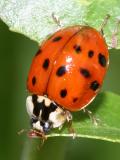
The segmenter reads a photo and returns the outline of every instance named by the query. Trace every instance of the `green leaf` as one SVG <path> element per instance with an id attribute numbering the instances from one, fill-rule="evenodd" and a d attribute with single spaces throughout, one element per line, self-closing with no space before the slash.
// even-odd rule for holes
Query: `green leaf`
<path id="1" fill-rule="evenodd" d="M 96 126 L 94 125 L 86 114 L 81 111 L 73 114 L 73 126 L 76 133 L 77 138 L 77 142 L 79 140 L 81 141 L 80 137 L 92 138 L 97 139 L 120 143 L 120 115 L 119 117 L 120 109 L 120 96 L 117 95 L 109 92 L 103 92 L 98 95 L 92 104 L 88 106 L 88 109 L 90 109 L 96 118 L 99 118 L 101 122 Z M 59 132 L 57 128 L 56 131 L 51 133 L 52 134 L 47 135 L 48 139 L 45 144 L 43 148 L 42 144 L 43 143 L 38 140 L 40 139 L 27 139 L 24 146 L 22 155 L 22 159 L 26 159 L 33 160 L 39 159 L 39 155 L 42 160 L 44 156 L 47 159 L 51 158 L 52 159 L 64 159 L 62 157 L 68 147 L 68 143 L 65 143 L 70 139 L 64 138 L 60 138 L 62 137 L 71 137 L 72 140 L 73 135 L 69 134 L 67 129 L 66 126 L 60 131 Z M 48 154 L 48 150 L 45 149 L 49 147 L 49 152 L 51 156 Z M 37 150 L 37 147 L 40 147 L 40 150 Z M 54 137 L 54 139 L 50 139 L 50 137 Z M 55 138 L 55 137 L 59 137 L 59 138 Z M 76 151 L 75 152 L 77 155 Z"/>
<path id="2" fill-rule="evenodd" d="M 99 30 L 101 24 L 103 20 L 108 13 L 111 17 L 104 31 L 108 45 L 112 44 L 111 43 L 111 35 L 115 28 L 117 19 L 120 19 L 120 7 L 119 9 L 120 0 L 98 0 L 100 1 L 94 0 L 41 0 L 8 0 L 0 0 L 0 16 L 3 21 L 9 26 L 10 30 L 21 33 L 38 42 L 39 43 L 48 35 L 56 31 L 58 28 L 54 21 L 53 20 L 51 14 L 54 12 L 60 19 L 64 27 L 71 25 L 82 24 L 87 24 L 94 27 Z M 118 37 L 118 44 L 117 48 L 120 48 L 120 31 Z"/>
<path id="3" fill-rule="evenodd" d="M 87 114 L 81 111 L 79 112 L 73 113 L 73 127 L 75 131 L 76 135 L 76 137 L 82 137 L 98 139 L 114 142 L 118 142 L 120 143 L 120 102 L 120 96 L 117 95 L 109 92 L 104 92 L 100 94 L 99 94 L 91 105 L 89 105 L 87 109 L 90 109 L 88 110 L 92 111 L 93 115 L 100 120 L 100 121 L 97 126 L 94 124 L 93 123 Z M 51 134 L 47 135 L 47 137 L 61 136 L 72 137 L 73 135 L 74 134 L 69 134 L 67 127 L 65 127 L 60 131 L 58 131 L 58 128 L 56 132 L 52 132 Z"/>

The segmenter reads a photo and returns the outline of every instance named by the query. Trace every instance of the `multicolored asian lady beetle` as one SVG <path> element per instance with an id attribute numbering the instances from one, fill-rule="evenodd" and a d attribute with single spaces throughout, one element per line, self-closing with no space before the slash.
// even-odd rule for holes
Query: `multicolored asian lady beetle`
<path id="1" fill-rule="evenodd" d="M 26 102 L 28 114 L 30 115 L 32 127 L 37 130 L 43 133 L 47 132 L 52 128 L 61 127 L 67 119 L 67 121 L 73 119 L 69 111 L 78 111 L 85 108 L 89 104 L 91 103 L 98 93 L 101 87 L 108 67 L 109 61 L 109 56 L 108 49 L 102 34 L 95 29 L 89 26 L 78 25 L 61 29 L 55 33 L 41 45 L 32 62 L 29 73 L 27 83 L 27 88 L 30 93 L 33 93 L 33 95 L 28 97 Z"/>

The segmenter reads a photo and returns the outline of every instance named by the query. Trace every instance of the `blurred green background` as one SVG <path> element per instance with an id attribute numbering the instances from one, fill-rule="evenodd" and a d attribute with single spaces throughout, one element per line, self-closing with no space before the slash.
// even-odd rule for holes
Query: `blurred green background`
<path id="1" fill-rule="evenodd" d="M 16 133 L 23 128 L 29 128 L 29 119 L 26 112 L 25 103 L 26 98 L 27 94 L 26 87 L 26 80 L 28 72 L 31 62 L 32 58 L 37 50 L 39 46 L 35 42 L 27 38 L 20 34 L 11 32 L 9 31 L 7 26 L 0 20 L 0 93 L 1 91 L 0 100 L 0 160 L 61 160 L 65 160 L 82 159 L 86 160 L 90 159 L 95 160 L 105 160 L 120 160 L 120 144 L 116 143 L 107 142 L 99 140 L 86 139 L 82 138 L 77 139 L 58 137 L 60 138 L 51 138 L 47 140 L 43 147 L 39 146 L 39 140 L 37 139 L 32 140 L 27 137 L 26 133 L 19 135 Z M 110 65 L 109 70 L 104 83 L 103 90 L 108 90 L 120 94 L 120 50 L 113 50 L 109 52 L 113 54 L 110 55 Z"/>

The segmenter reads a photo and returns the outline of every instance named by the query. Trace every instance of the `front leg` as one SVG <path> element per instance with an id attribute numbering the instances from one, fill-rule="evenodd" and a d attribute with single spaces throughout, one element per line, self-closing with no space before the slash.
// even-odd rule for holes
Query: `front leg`
<path id="1" fill-rule="evenodd" d="M 73 140 L 76 136 L 76 134 L 72 124 L 72 115 L 69 111 L 65 111 L 65 113 L 67 117 L 66 119 L 68 124 L 68 129 L 69 133 L 73 135 Z"/>
<path id="2" fill-rule="evenodd" d="M 28 133 L 28 137 L 33 138 L 40 138 L 44 141 L 48 139 L 47 138 L 45 134 L 44 133 L 44 132 L 39 131 L 35 129 L 31 129 Z"/>

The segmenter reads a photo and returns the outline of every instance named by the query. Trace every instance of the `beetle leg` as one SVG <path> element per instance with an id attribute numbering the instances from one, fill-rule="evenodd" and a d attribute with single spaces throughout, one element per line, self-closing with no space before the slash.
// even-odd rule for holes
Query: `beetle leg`
<path id="1" fill-rule="evenodd" d="M 66 117 L 68 124 L 68 130 L 71 135 L 72 133 L 73 140 L 76 136 L 76 134 L 74 129 L 72 125 L 72 116 L 70 112 L 69 111 L 65 111 L 67 118 Z"/>
<path id="2" fill-rule="evenodd" d="M 54 12 L 52 13 L 52 17 L 54 21 L 60 29 L 61 28 L 62 28 L 61 22 L 59 18 L 56 16 Z"/>
<path id="3" fill-rule="evenodd" d="M 113 32 L 112 35 L 111 40 L 111 44 L 110 48 L 116 48 L 118 43 L 118 41 L 117 36 L 119 31 L 120 19 L 119 20 L 118 19 L 116 23 L 116 27 L 115 27 Z"/>
<path id="4" fill-rule="evenodd" d="M 107 14 L 102 23 L 100 27 L 100 29 L 99 29 L 101 34 L 104 35 L 104 31 L 103 30 L 106 25 L 107 24 L 110 17 L 110 16 L 111 15 Z"/>
<path id="5" fill-rule="evenodd" d="M 96 118 L 91 111 L 85 108 L 83 109 L 84 113 L 88 113 L 87 114 L 91 120 L 94 125 L 97 126 L 99 124 L 100 120 L 101 119 Z"/>
<path id="6" fill-rule="evenodd" d="M 43 133 L 45 132 L 41 132 L 34 129 L 31 129 L 28 133 L 28 137 L 33 138 L 40 138 L 44 140 L 48 139 L 47 138 L 45 134 Z"/>

